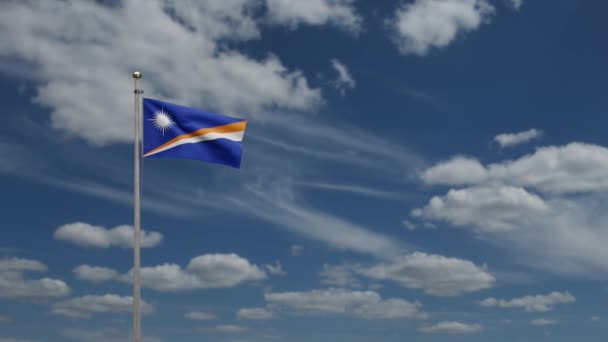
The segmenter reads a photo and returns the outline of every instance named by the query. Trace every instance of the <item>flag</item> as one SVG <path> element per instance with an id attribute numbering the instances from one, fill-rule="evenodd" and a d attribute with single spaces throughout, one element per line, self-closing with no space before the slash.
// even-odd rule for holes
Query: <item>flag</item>
<path id="1" fill-rule="evenodd" d="M 212 163 L 217 163 L 240 168 L 242 153 L 242 142 L 246 124 L 245 120 L 230 117 L 153 99 L 143 98 L 143 105 L 144 157 L 171 158 L 179 158 L 194 159 Z"/>

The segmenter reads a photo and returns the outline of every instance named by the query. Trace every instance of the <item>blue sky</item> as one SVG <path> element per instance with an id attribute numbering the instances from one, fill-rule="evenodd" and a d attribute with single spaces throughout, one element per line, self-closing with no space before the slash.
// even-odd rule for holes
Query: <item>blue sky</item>
<path id="1" fill-rule="evenodd" d="M 354 0 L 240 0 L 224 1 L 117 0 L 111 1 L 5 1 L 0 6 L 0 95 L 5 113 L 0 126 L 0 180 L 3 222 L 0 237 L 0 341 L 126 341 L 130 337 L 133 101 L 131 71 L 141 70 L 145 96 L 248 119 L 241 170 L 183 160 L 151 159 L 144 162 L 143 195 L 143 330 L 146 341 L 569 341 L 584 335 L 586 341 L 602 341 L 606 335 L 608 215 L 608 155 L 606 86 L 608 50 L 604 42 L 606 1 L 458 0 L 370 1 Z"/>

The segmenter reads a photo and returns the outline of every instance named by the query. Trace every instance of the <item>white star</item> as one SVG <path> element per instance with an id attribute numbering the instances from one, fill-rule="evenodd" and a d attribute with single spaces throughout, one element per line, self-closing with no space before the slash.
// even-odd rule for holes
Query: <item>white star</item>
<path id="1" fill-rule="evenodd" d="M 175 124 L 175 123 L 171 118 L 169 114 L 163 109 L 161 109 L 161 110 L 154 113 L 154 118 L 149 120 L 153 121 L 155 128 L 159 129 L 162 133 L 164 136 L 165 131 Z"/>

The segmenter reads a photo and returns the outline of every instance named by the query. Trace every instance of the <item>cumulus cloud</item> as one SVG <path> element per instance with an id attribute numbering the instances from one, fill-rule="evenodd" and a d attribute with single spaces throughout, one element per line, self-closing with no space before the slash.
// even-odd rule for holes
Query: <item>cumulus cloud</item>
<path id="1" fill-rule="evenodd" d="M 420 331 L 426 333 L 436 333 L 455 334 L 459 334 L 476 333 L 482 331 L 482 326 L 479 324 L 468 324 L 459 322 L 451 321 L 444 321 L 431 326 L 427 326 L 420 328 Z"/>
<path id="2" fill-rule="evenodd" d="M 211 288 L 225 288 L 237 286 L 245 282 L 261 280 L 266 278 L 266 273 L 259 267 L 250 263 L 249 261 L 235 254 L 208 254 L 192 258 L 185 269 L 176 264 L 164 264 L 152 267 L 142 267 L 140 271 L 142 282 L 142 286 L 160 291 L 176 291 Z M 130 271 L 128 276 L 122 276 L 127 281 L 131 281 L 132 277 Z"/>
<path id="3" fill-rule="evenodd" d="M 558 323 L 559 321 L 551 319 L 547 319 L 542 318 L 538 319 L 535 319 L 530 322 L 531 325 L 538 326 L 554 325 Z"/>
<path id="4" fill-rule="evenodd" d="M 419 302 L 411 302 L 401 299 L 382 299 L 380 295 L 373 291 L 353 291 L 345 289 L 330 288 L 330 289 L 313 290 L 308 292 L 297 292 L 265 293 L 265 299 L 270 306 L 280 309 L 289 309 L 299 312 L 314 314 L 328 314 L 354 316 L 365 319 L 389 319 L 412 318 L 426 318 L 426 314 L 420 310 L 422 306 Z"/>
<path id="5" fill-rule="evenodd" d="M 39 261 L 20 258 L 6 258 L 0 260 L 0 298 L 4 298 L 16 300 L 38 301 L 51 299 L 65 296 L 69 294 L 70 290 L 67 284 L 61 280 L 48 278 L 34 279 L 27 279 L 24 274 L 26 272 L 46 272 L 48 267 Z"/>
<path id="6" fill-rule="evenodd" d="M 110 268 L 94 266 L 90 266 L 85 264 L 86 265 L 81 265 L 75 268 L 74 272 L 77 278 L 83 280 L 94 282 L 102 282 L 116 279 L 120 276 L 118 272 Z"/>
<path id="7" fill-rule="evenodd" d="M 70 242 L 83 247 L 87 247 L 108 248 L 113 247 L 132 248 L 134 235 L 134 230 L 133 226 L 123 225 L 108 229 L 102 227 L 80 222 L 63 225 L 55 231 L 54 236 L 55 240 Z M 149 248 L 157 246 L 162 242 L 163 236 L 157 232 L 150 232 L 143 230 L 141 232 L 141 248 Z"/>
<path id="8" fill-rule="evenodd" d="M 273 319 L 277 317 L 275 313 L 265 308 L 243 308 L 238 310 L 237 315 L 238 319 L 257 320 L 264 320 Z"/>
<path id="9" fill-rule="evenodd" d="M 355 33 L 361 30 L 362 19 L 356 10 L 353 4 L 355 0 L 309 0 L 305 1 L 291 0 L 267 0 L 268 18 L 271 22 L 284 25 L 288 25 L 295 28 L 301 24 L 312 25 L 316 26 L 330 24 L 351 32 Z"/>
<path id="10" fill-rule="evenodd" d="M 549 208 L 542 198 L 528 192 L 524 189 L 510 186 L 480 186 L 462 189 L 451 190 L 444 196 L 434 196 L 424 208 L 416 209 L 412 212 L 413 216 L 429 220 L 444 220 L 455 226 L 464 226 L 471 225 L 485 231 L 498 231 L 515 229 L 523 220 L 536 215 L 545 215 L 549 213 Z"/>
<path id="11" fill-rule="evenodd" d="M 492 287 L 496 279 L 484 269 L 467 260 L 417 252 L 396 258 L 388 262 L 381 263 L 375 266 L 366 268 L 357 267 L 356 272 L 377 280 L 389 280 L 394 281 L 405 287 L 415 289 L 421 289 L 427 294 L 447 297 L 460 295 L 464 293 L 473 292 Z"/>
<path id="12" fill-rule="evenodd" d="M 70 293 L 70 289 L 64 281 L 50 278 L 44 278 L 35 280 L 25 279 L 21 273 L 15 272 L 2 272 L 0 275 L 0 298 L 4 298 L 20 300 L 40 300 L 61 297 L 68 295 Z"/>
<path id="13" fill-rule="evenodd" d="M 193 312 L 189 312 L 184 315 L 185 318 L 192 320 L 204 321 L 213 320 L 217 319 L 218 318 L 214 315 L 209 313 L 203 312 L 199 312 L 195 311 Z"/>
<path id="14" fill-rule="evenodd" d="M 40 262 L 35 260 L 14 257 L 8 258 L 0 259 L 0 272 L 15 271 L 23 271 L 46 272 L 47 270 L 47 266 Z"/>
<path id="15" fill-rule="evenodd" d="M 457 158 L 435 165 L 421 174 L 426 183 L 458 186 L 466 184 L 465 188 L 449 190 L 446 196 L 434 196 L 425 207 L 413 210 L 411 215 L 428 220 L 442 220 L 454 226 L 472 230 L 483 235 L 484 240 L 516 252 L 513 260 L 526 266 L 556 273 L 603 279 L 608 269 L 605 263 L 608 253 L 602 246 L 608 243 L 608 231 L 604 228 L 608 222 L 608 216 L 603 209 L 606 198 L 604 194 L 608 186 L 608 149 L 601 146 L 574 142 L 563 146 L 551 146 L 538 148 L 535 152 L 516 159 L 492 164 L 485 166 L 473 159 L 466 161 L 471 165 L 475 165 L 476 173 L 462 172 L 462 161 Z M 452 172 L 461 175 L 455 178 Z"/>
<path id="16" fill-rule="evenodd" d="M 338 77 L 333 83 L 336 89 L 343 95 L 345 95 L 346 91 L 352 89 L 356 86 L 356 83 L 347 67 L 337 59 L 333 59 L 331 62 L 333 67 L 337 73 Z"/>
<path id="17" fill-rule="evenodd" d="M 485 307 L 516 308 L 522 308 L 530 312 L 545 312 L 553 310 L 553 309 L 556 304 L 561 304 L 574 303 L 577 299 L 568 292 L 551 292 L 550 294 L 544 295 L 525 296 L 508 300 L 489 298 L 483 300 L 479 304 Z"/>
<path id="18" fill-rule="evenodd" d="M 608 188 L 608 175 L 604 174 L 608 167 L 608 149 L 602 146 L 580 143 L 571 143 L 564 146 L 552 146 L 540 148 L 534 153 L 513 161 L 509 161 L 488 166 L 491 178 L 508 182 L 512 182 L 517 185 L 535 188 L 545 193 L 560 194 L 603 191 Z"/>
<path id="19" fill-rule="evenodd" d="M 479 161 L 473 158 L 458 156 L 427 169 L 421 174 L 421 178 L 425 183 L 430 184 L 459 185 L 472 184 L 481 183 L 487 179 L 487 170 Z"/>
<path id="20" fill-rule="evenodd" d="M 494 141 L 498 143 L 502 147 L 508 147 L 517 145 L 525 143 L 542 136 L 542 131 L 535 129 L 528 130 L 516 133 L 505 133 L 495 136 Z"/>
<path id="21" fill-rule="evenodd" d="M 406 3 L 398 8 L 391 22 L 393 29 L 394 40 L 401 53 L 423 56 L 429 53 L 432 48 L 444 48 L 461 35 L 476 30 L 485 22 L 489 21 L 495 10 L 493 6 L 486 0 L 417 0 L 412 3 Z"/>
<path id="22" fill-rule="evenodd" d="M 90 318 L 93 313 L 128 313 L 132 311 L 133 305 L 133 298 L 129 296 L 121 296 L 113 294 L 107 294 L 103 295 L 87 295 L 80 297 L 73 298 L 68 300 L 57 302 L 53 305 L 52 313 L 54 314 L 67 316 L 75 318 Z M 142 300 L 141 303 L 141 309 L 142 313 L 147 314 L 154 311 L 154 307 Z"/>
<path id="23" fill-rule="evenodd" d="M 260 30 L 254 19 L 258 2 L 243 1 L 221 1 L 185 2 L 154 0 L 127 0 L 116 6 L 108 6 L 95 2 L 68 1 L 58 2 L 0 2 L 0 30 L 7 35 L 20 38 L 0 41 L 0 57 L 19 57 L 36 69 L 36 77 L 39 84 L 34 101 L 52 109 L 51 118 L 53 127 L 96 144 L 131 141 L 133 123 L 130 116 L 122 114 L 131 111 L 132 103 L 127 95 L 131 92 L 130 76 L 136 65 L 144 73 L 146 93 L 153 97 L 173 98 L 176 102 L 197 105 L 227 113 L 245 111 L 259 114 L 270 108 L 282 108 L 298 111 L 314 110 L 321 101 L 320 90 L 311 88 L 301 71 L 289 71 L 275 55 L 269 55 L 261 59 L 253 59 L 236 51 L 220 47 L 225 40 L 248 40 L 260 37 Z M 300 22 L 302 17 L 312 24 L 335 23 L 343 27 L 357 28 L 357 21 L 347 1 L 315 1 L 326 7 L 319 12 L 314 5 L 298 5 L 305 8 L 291 9 L 292 2 L 272 1 L 268 3 L 269 17 L 279 22 Z M 300 13 L 305 9 L 310 9 L 308 16 Z M 160 64 L 163 73 L 154 73 Z M 137 65 L 123 62 L 126 60 L 136 61 Z M 122 51 L 117 54 L 110 51 Z"/>
<path id="24" fill-rule="evenodd" d="M 206 254 L 192 258 L 184 269 L 179 264 L 167 263 L 155 266 L 140 267 L 141 286 L 147 288 L 162 291 L 174 292 L 188 290 L 214 288 L 227 288 L 236 286 L 246 282 L 265 279 L 267 275 L 263 269 L 256 265 L 252 264 L 246 259 L 232 253 L 233 254 Z M 113 269 L 95 266 L 81 265 L 74 270 L 80 279 L 96 282 L 115 280 L 125 282 L 132 282 L 133 277 L 132 270 L 124 274 L 120 274 Z"/>
<path id="25" fill-rule="evenodd" d="M 518 159 L 484 166 L 475 159 L 469 159 L 455 158 L 446 162 L 439 163 L 423 172 L 421 177 L 427 184 L 460 185 L 478 184 L 485 182 L 500 182 L 514 186 L 529 187 L 547 194 L 567 194 L 585 192 L 602 192 L 608 189 L 608 149 L 597 145 L 574 142 L 563 146 L 548 146 L 537 149 L 534 153 L 526 155 Z"/>

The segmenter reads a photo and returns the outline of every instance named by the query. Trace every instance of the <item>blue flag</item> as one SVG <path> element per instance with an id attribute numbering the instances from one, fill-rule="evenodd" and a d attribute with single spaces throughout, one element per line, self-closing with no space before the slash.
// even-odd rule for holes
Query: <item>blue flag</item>
<path id="1" fill-rule="evenodd" d="M 242 153 L 242 142 L 246 124 L 245 120 L 225 116 L 157 100 L 144 98 L 143 105 L 144 157 L 173 158 L 179 158 L 194 159 L 212 163 L 217 163 L 240 168 Z"/>

